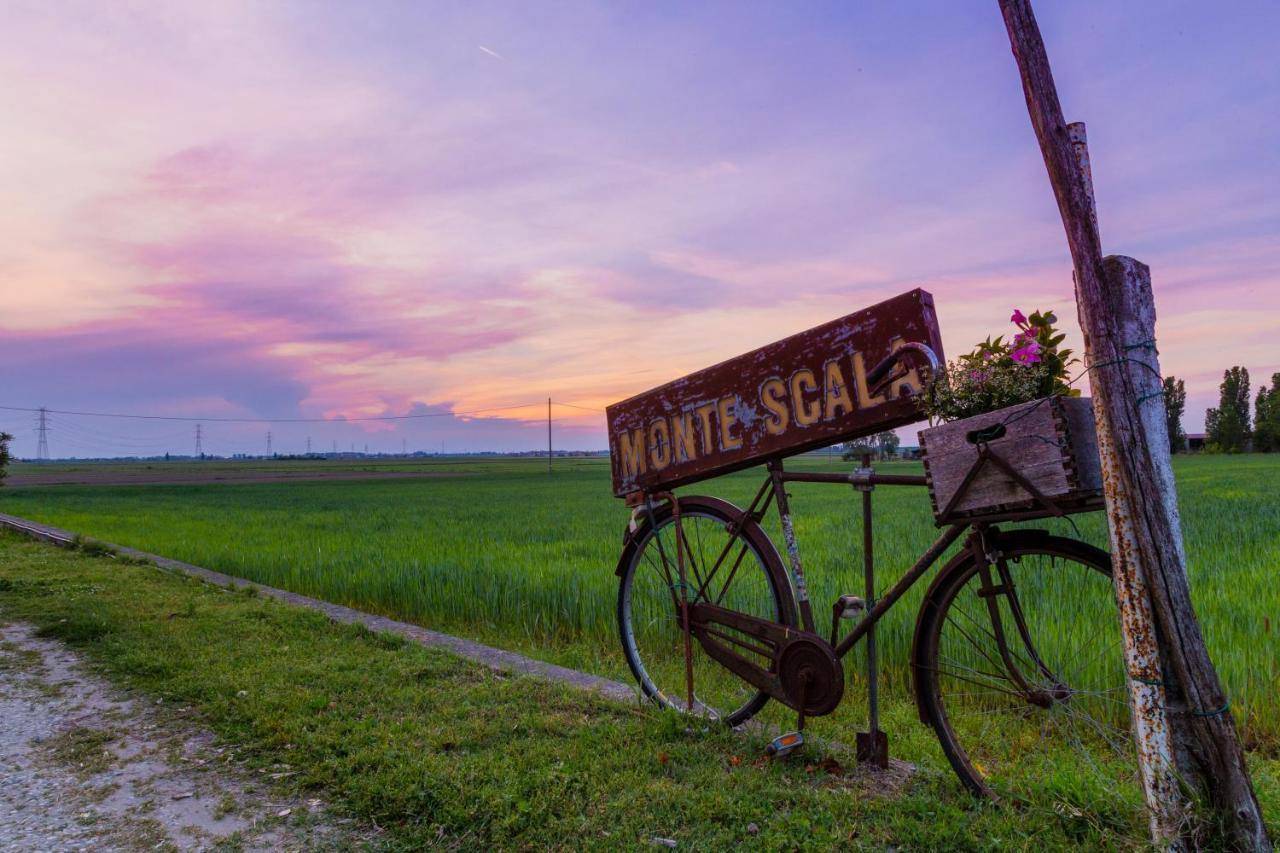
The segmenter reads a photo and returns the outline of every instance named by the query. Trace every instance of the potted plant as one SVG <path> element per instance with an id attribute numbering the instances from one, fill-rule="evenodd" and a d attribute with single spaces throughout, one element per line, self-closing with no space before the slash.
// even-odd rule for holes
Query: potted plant
<path id="1" fill-rule="evenodd" d="M 923 411 L 934 425 L 920 433 L 921 447 L 938 523 L 977 517 L 1031 518 L 1099 508 L 1101 496 L 1101 475 L 1091 403 L 1069 384 L 1069 368 L 1077 362 L 1070 349 L 1060 348 L 1066 336 L 1057 330 L 1054 313 L 1035 311 L 1029 317 L 1016 309 L 1009 320 L 1019 329 L 1008 341 L 1003 336 L 988 338 L 938 372 L 927 385 L 922 398 Z"/>

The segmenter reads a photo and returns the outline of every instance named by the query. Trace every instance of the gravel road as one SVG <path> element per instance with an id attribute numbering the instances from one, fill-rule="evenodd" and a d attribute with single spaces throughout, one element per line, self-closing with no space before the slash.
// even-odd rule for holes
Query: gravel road
<path id="1" fill-rule="evenodd" d="M 38 638 L 28 625 L 0 625 L 0 831 L 0 849 L 12 851 L 213 849 L 286 850 L 365 846 L 352 824 L 328 816 L 321 800 L 281 796 L 273 780 L 286 780 L 294 771 L 284 764 L 251 773 L 238 762 L 234 747 L 216 744 L 211 735 L 189 719 L 188 710 L 120 692 L 61 644 Z"/>

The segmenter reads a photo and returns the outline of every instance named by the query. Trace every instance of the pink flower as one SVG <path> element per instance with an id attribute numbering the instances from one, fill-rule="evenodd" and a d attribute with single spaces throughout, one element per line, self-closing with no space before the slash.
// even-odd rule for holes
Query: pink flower
<path id="1" fill-rule="evenodd" d="M 1041 361 L 1038 351 L 1040 347 L 1038 342 L 1033 338 L 1028 337 L 1022 341 L 1022 343 L 1010 353 L 1010 357 L 1017 363 L 1025 365 Z"/>
<path id="2" fill-rule="evenodd" d="M 1024 328 L 1026 327 L 1027 319 L 1020 310 L 1015 309 L 1010 319 L 1010 321 Z"/>

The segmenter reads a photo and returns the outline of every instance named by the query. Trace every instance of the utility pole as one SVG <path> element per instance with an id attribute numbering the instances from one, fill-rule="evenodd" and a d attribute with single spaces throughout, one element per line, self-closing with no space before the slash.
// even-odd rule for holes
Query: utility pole
<path id="1" fill-rule="evenodd" d="M 37 459 L 42 461 L 49 459 L 49 452 L 47 436 L 48 427 L 47 420 L 47 409 L 44 407 L 40 407 L 38 417 L 38 423 L 37 427 L 38 439 Z"/>
<path id="2" fill-rule="evenodd" d="M 266 434 L 267 454 L 265 454 L 269 457 L 273 456 L 272 449 L 272 432 L 268 431 Z"/>
<path id="3" fill-rule="evenodd" d="M 1120 608 L 1135 734 L 1154 843 L 1164 848 L 1181 849 L 1201 846 L 1195 831 L 1221 832 L 1229 848 L 1258 851 L 1271 849 L 1226 696 L 1209 655 L 1191 601 L 1167 435 L 1164 425 L 1154 331 L 1155 312 L 1148 267 L 1130 258 L 1102 255 L 1084 125 L 1066 125 L 1042 39 L 1029 0 L 998 0 L 1024 87 L 1027 107 L 1058 204 L 1074 266 L 1076 298 L 1090 378 L 1112 548 L 1113 579 Z M 1179 785 L 1187 784 L 1205 798 L 1212 813 L 1197 820 Z"/>
<path id="4" fill-rule="evenodd" d="M 552 402 L 549 396 L 547 403 L 547 434 L 548 448 L 547 452 L 548 470 L 549 476 L 552 472 Z"/>
<path id="5" fill-rule="evenodd" d="M 407 456 L 407 440 L 402 437 L 402 456 Z"/>
<path id="6" fill-rule="evenodd" d="M 335 438 L 332 443 L 332 452 L 335 456 L 337 453 L 337 443 Z"/>
<path id="7" fill-rule="evenodd" d="M 306 443 L 306 454 L 309 456 L 312 450 L 312 441 L 311 436 L 307 436 Z"/>
<path id="8" fill-rule="evenodd" d="M 202 443 L 202 424 L 197 423 L 195 427 L 195 456 L 202 459 L 204 458 L 204 453 Z"/>

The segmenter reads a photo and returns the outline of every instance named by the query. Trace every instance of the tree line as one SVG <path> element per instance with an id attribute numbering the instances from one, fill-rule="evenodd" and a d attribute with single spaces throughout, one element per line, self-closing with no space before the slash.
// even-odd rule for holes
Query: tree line
<path id="1" fill-rule="evenodd" d="M 1280 373 L 1272 374 L 1270 387 L 1262 385 L 1253 401 L 1252 418 L 1250 411 L 1250 378 L 1246 367 L 1234 366 L 1225 371 L 1221 385 L 1219 406 L 1206 410 L 1205 449 L 1214 452 L 1237 453 L 1249 451 L 1262 452 L 1280 452 Z M 1170 447 L 1174 453 L 1188 450 L 1187 438 L 1181 422 L 1185 408 L 1186 394 L 1183 380 L 1168 376 L 1164 379 L 1163 394 Z"/>

